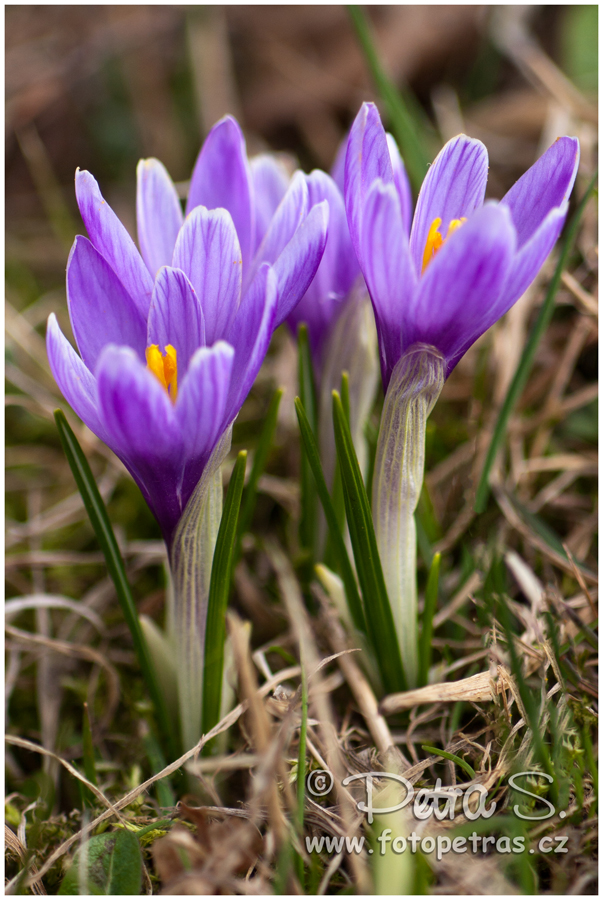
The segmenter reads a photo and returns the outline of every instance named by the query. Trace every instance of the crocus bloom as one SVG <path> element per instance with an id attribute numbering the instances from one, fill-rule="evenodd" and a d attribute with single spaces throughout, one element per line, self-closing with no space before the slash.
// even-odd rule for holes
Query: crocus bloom
<path id="1" fill-rule="evenodd" d="M 435 347 L 444 355 L 447 376 L 470 346 L 513 305 L 534 279 L 561 232 L 580 157 L 577 138 L 560 137 L 498 203 L 484 201 L 488 169 L 487 148 L 479 141 L 461 134 L 447 143 L 432 164 L 422 185 L 411 227 L 407 184 L 392 164 L 385 133 L 375 104 L 364 103 L 351 130 L 345 165 L 345 202 L 352 240 L 372 299 L 378 331 L 383 382 L 386 389 L 396 363 L 408 347 L 419 341 Z"/>
<path id="2" fill-rule="evenodd" d="M 375 105 L 364 103 L 351 130 L 345 161 L 345 202 L 351 236 L 374 308 L 385 397 L 374 468 L 372 508 L 376 537 L 408 685 L 413 688 L 418 680 L 415 511 L 423 482 L 426 421 L 447 377 L 470 346 L 513 305 L 533 280 L 561 232 L 580 158 L 577 139 L 561 137 L 498 203 L 484 201 L 488 167 L 487 151 L 483 144 L 462 134 L 447 143 L 426 174 L 411 224 L 409 192 L 403 169 L 392 164 L 391 151 Z"/>
<path id="3" fill-rule="evenodd" d="M 266 353 L 273 330 L 286 319 L 313 279 L 325 247 L 328 216 L 327 203 L 311 205 L 304 175 L 295 175 L 288 189 L 278 166 L 265 157 L 250 166 L 242 134 L 234 119 L 227 117 L 213 128 L 201 150 L 192 177 L 184 220 L 174 185 L 158 160 L 141 161 L 138 168 L 137 221 L 140 251 L 103 198 L 94 178 L 87 172 L 76 173 L 76 195 L 90 239 L 77 236 L 67 265 L 67 297 L 72 327 L 81 357 L 62 334 L 53 314 L 48 321 L 47 344 L 51 369 L 64 395 L 82 420 L 125 462 L 161 527 L 169 552 L 173 588 L 168 593 L 166 649 L 159 658 L 175 658 L 183 745 L 190 747 L 200 738 L 206 621 L 211 569 L 222 504 L 220 465 L 230 445 L 230 427 L 248 393 Z"/>
<path id="4" fill-rule="evenodd" d="M 287 323 L 295 335 L 298 324 L 305 322 L 308 327 L 308 334 L 315 370 L 320 369 L 324 362 L 324 349 L 330 331 L 359 273 L 359 267 L 349 234 L 342 192 L 333 179 L 321 170 L 314 170 L 306 179 L 311 202 L 318 203 L 327 199 L 329 206 L 329 230 L 325 251 L 315 277 L 301 300 L 288 316 Z"/>
<path id="5" fill-rule="evenodd" d="M 332 389 L 340 390 L 343 370 L 349 372 L 350 426 L 361 469 L 365 468 L 367 456 L 364 427 L 374 400 L 378 376 L 375 327 L 369 299 L 350 237 L 346 216 L 341 179 L 343 172 L 341 152 L 335 163 L 332 177 L 316 169 L 306 179 L 311 201 L 317 203 L 326 200 L 329 204 L 329 226 L 326 247 L 316 275 L 302 299 L 289 315 L 287 322 L 294 335 L 300 323 L 306 323 L 316 383 L 318 406 L 318 433 L 322 464 L 327 484 L 332 486 L 336 464 L 336 457 L 332 419 Z M 320 516 L 319 529 L 319 545 L 324 542 L 326 524 Z"/>
<path id="6" fill-rule="evenodd" d="M 137 220 L 140 251 L 101 194 L 95 179 L 86 171 L 76 172 L 76 191 L 79 207 L 90 238 L 77 236 L 67 265 L 67 297 L 73 332 L 82 357 L 78 356 L 61 332 L 54 314 L 49 319 L 47 342 L 50 366 L 63 394 L 83 421 L 118 455 L 133 476 L 160 525 L 168 547 L 180 517 L 220 436 L 237 415 L 263 361 L 272 332 L 290 313 L 313 279 L 324 249 L 328 214 L 327 203 L 312 206 L 303 174 L 296 175 L 272 217 L 265 210 L 269 189 L 263 189 L 258 202 L 254 183 L 260 181 L 278 190 L 279 173 L 269 161 L 250 167 L 242 134 L 235 120 L 227 116 L 212 129 L 200 153 L 191 182 L 185 219 L 173 184 L 160 161 L 142 160 L 138 168 Z"/>

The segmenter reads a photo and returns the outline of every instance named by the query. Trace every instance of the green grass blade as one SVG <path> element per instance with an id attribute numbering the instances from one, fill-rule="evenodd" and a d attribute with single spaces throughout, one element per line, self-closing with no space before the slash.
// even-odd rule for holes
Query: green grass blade
<path id="1" fill-rule="evenodd" d="M 399 146 L 411 182 L 417 194 L 431 161 L 422 139 L 419 126 L 400 93 L 384 71 L 376 49 L 369 20 L 363 6 L 349 5 L 347 9 L 355 29 L 373 79 L 386 107 L 392 130 Z"/>
<path id="2" fill-rule="evenodd" d="M 430 754 L 452 761 L 462 768 L 469 776 L 472 780 L 476 778 L 476 773 L 470 764 L 458 756 L 447 751 L 439 749 L 429 745 L 422 745 L 422 749 Z"/>
<path id="3" fill-rule="evenodd" d="M 387 593 L 375 536 L 370 506 L 355 452 L 349 427 L 339 394 L 333 390 L 333 418 L 338 459 L 341 470 L 347 519 L 359 579 L 363 597 L 368 632 L 381 673 L 385 690 L 389 692 L 406 690 L 406 681 L 392 613 Z"/>
<path id="4" fill-rule="evenodd" d="M 598 175 L 595 173 L 568 227 L 556 269 L 544 300 L 520 361 L 508 390 L 497 420 L 476 493 L 474 508 L 477 513 L 482 513 L 485 509 L 490 490 L 489 483 L 490 472 L 504 438 L 509 418 L 524 388 L 530 374 L 538 346 L 554 312 L 556 295 L 565 266 L 577 235 L 579 224 L 588 201 L 593 193 Z"/>
<path id="5" fill-rule="evenodd" d="M 203 729 L 206 733 L 219 721 L 222 687 L 225 633 L 225 617 L 233 569 L 238 516 L 241 503 L 245 474 L 247 451 L 240 451 L 232 472 L 224 504 L 212 565 L 209 593 L 205 640 L 203 684 Z"/>
<path id="6" fill-rule="evenodd" d="M 318 446 L 300 398 L 295 398 L 295 405 L 300 431 L 305 452 L 315 483 L 318 495 L 323 507 L 329 530 L 329 534 L 341 577 L 343 581 L 351 616 L 355 626 L 360 631 L 366 634 L 366 623 L 361 600 L 354 575 L 335 510 L 326 483 L 320 461 Z"/>
<path id="7" fill-rule="evenodd" d="M 433 557 L 426 587 L 422 627 L 419 650 L 419 686 L 427 685 L 431 658 L 433 626 L 433 617 L 436 611 L 441 553 L 435 553 Z"/>
<path id="8" fill-rule="evenodd" d="M 344 370 L 341 377 L 341 391 L 340 395 L 343 409 L 349 426 L 350 424 L 350 405 L 349 382 L 349 373 Z"/>
<path id="9" fill-rule="evenodd" d="M 337 466 L 334 473 L 331 497 L 332 504 L 339 530 L 343 535 L 345 523 L 345 509 L 340 469 Z M 326 542 L 323 560 L 328 567 L 334 569 L 338 569 L 337 552 L 329 529 Z"/>
<path id="10" fill-rule="evenodd" d="M 108 571 L 113 581 L 122 612 L 130 631 L 135 651 L 145 683 L 153 704 L 159 731 L 167 745 L 172 759 L 178 758 L 179 753 L 167 708 L 140 624 L 119 548 L 105 506 L 86 458 L 63 412 L 57 409 L 54 414 L 61 442 L 92 525 L 104 556 Z"/>
<path id="11" fill-rule="evenodd" d="M 300 395 L 313 434 L 317 435 L 317 404 L 311 354 L 309 344 L 307 327 L 303 322 L 298 329 L 298 372 Z M 299 529 L 300 542 L 302 547 L 310 551 L 314 549 L 317 531 L 316 524 L 316 490 L 308 459 L 302 445 L 301 462 L 301 513 Z"/>
<path id="12" fill-rule="evenodd" d="M 238 529 L 238 535 L 237 558 L 240 551 L 240 543 L 243 535 L 249 531 L 256 501 L 258 481 L 265 468 L 276 428 L 280 403 L 284 390 L 280 388 L 275 391 L 270 403 L 265 418 L 247 485 L 245 489 L 241 506 Z"/>

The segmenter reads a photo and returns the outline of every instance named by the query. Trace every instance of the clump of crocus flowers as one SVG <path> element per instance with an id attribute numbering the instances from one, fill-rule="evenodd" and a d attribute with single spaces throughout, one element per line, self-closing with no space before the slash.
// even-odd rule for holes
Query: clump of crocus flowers
<path id="1" fill-rule="evenodd" d="M 124 462 L 162 529 L 174 574 L 173 637 L 177 646 L 180 714 L 185 745 L 200 737 L 200 690 L 208 579 L 215 538 L 216 503 L 221 504 L 220 462 L 228 451 L 230 429 L 256 377 L 276 326 L 307 321 L 316 373 L 329 366 L 331 330 L 367 287 L 374 311 L 385 400 L 373 480 L 373 514 L 378 545 L 408 681 L 412 685 L 416 671 L 416 541 L 413 516 L 423 478 L 425 422 L 446 378 L 473 342 L 510 308 L 533 280 L 561 231 L 578 165 L 578 141 L 561 137 L 498 203 L 484 202 L 488 163 L 484 145 L 463 135 L 447 143 L 427 172 L 413 216 L 411 191 L 396 145 L 384 131 L 375 105 L 363 104 L 333 174 L 297 172 L 290 180 L 270 154 L 249 161 L 240 127 L 228 116 L 208 134 L 192 175 L 185 215 L 170 177 L 158 160 L 142 160 L 138 169 L 137 217 L 138 247 L 104 199 L 92 174 L 77 171 L 77 202 L 90 239 L 77 236 L 67 265 L 67 300 L 79 356 L 61 332 L 54 314 L 48 321 L 47 342 L 50 365 L 59 387 L 77 414 Z M 195 573 L 182 557 L 189 505 L 201 486 L 209 499 L 194 514 L 213 516 Z M 369 351 L 336 361 L 362 383 L 370 369 Z M 358 332 L 349 346 L 368 347 L 361 316 L 348 314 Z M 356 357 L 365 370 L 353 372 Z M 339 343 L 352 335 L 343 328 Z"/>

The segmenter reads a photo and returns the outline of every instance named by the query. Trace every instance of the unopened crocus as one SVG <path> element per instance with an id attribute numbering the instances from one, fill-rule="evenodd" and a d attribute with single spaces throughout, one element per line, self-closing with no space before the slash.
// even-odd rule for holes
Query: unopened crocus
<path id="1" fill-rule="evenodd" d="M 255 200 L 254 180 L 240 129 L 231 117 L 216 124 L 201 150 L 191 182 L 185 219 L 176 192 L 164 167 L 156 160 L 141 161 L 138 170 L 137 220 L 140 251 L 102 196 L 94 178 L 87 172 L 76 172 L 76 198 L 90 238 L 76 237 L 67 265 L 67 295 L 70 318 L 79 356 L 64 336 L 53 314 L 48 321 L 47 346 L 51 370 L 69 404 L 88 426 L 116 453 L 134 478 L 160 526 L 167 545 L 174 582 L 174 606 L 171 617 L 178 656 L 181 719 L 185 744 L 196 741 L 200 734 L 202 662 L 209 577 L 221 505 L 220 463 L 228 450 L 230 430 L 263 361 L 272 333 L 303 295 L 315 273 L 324 250 L 328 216 L 327 203 L 310 206 L 304 176 L 295 177 L 269 222 Z"/>
<path id="2" fill-rule="evenodd" d="M 517 301 L 534 279 L 561 232 L 578 166 L 579 146 L 576 138 L 560 137 L 499 202 L 484 201 L 488 169 L 487 148 L 479 141 L 461 134 L 447 143 L 426 174 L 411 225 L 408 213 L 408 191 L 392 165 L 386 136 L 375 105 L 364 103 L 351 130 L 345 162 L 345 202 L 351 236 L 373 305 L 378 333 L 382 377 L 386 396 L 378 444 L 373 487 L 373 514 L 380 553 L 409 683 L 416 680 L 416 539 L 413 516 L 423 481 L 425 421 L 446 379 L 468 348 Z"/>

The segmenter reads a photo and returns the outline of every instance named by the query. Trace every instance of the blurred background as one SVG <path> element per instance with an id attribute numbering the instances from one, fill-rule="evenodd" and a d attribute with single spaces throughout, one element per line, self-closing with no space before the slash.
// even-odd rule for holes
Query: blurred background
<path id="1" fill-rule="evenodd" d="M 55 244 L 49 225 L 68 232 L 67 212 L 76 215 L 72 183 L 75 167 L 90 168 L 128 223 L 133 221 L 134 166 L 141 156 L 160 157 L 176 181 L 188 178 L 203 136 L 222 115 L 233 112 L 241 121 L 252 153 L 266 148 L 294 152 L 303 168 L 328 167 L 361 101 L 377 97 L 346 9 L 342 6 L 12 6 L 6 9 L 7 217 L 10 257 L 51 269 Z M 412 94 L 414 112 L 432 151 L 460 129 L 487 142 L 493 169 L 492 196 L 499 194 L 532 163 L 541 148 L 579 119 L 595 126 L 597 74 L 597 6 L 368 6 L 382 63 L 396 85 Z M 62 222 L 56 185 L 66 208 Z"/>
<path id="2" fill-rule="evenodd" d="M 61 404 L 87 454 L 114 524 L 139 610 L 161 621 L 164 595 L 164 551 L 157 526 L 121 464 L 69 411 L 48 370 L 44 339 L 46 318 L 54 310 L 66 334 L 71 337 L 65 297 L 65 266 L 74 235 L 83 232 L 72 187 L 76 166 L 92 171 L 108 201 L 135 237 L 135 166 L 140 157 L 156 156 L 164 162 L 183 194 L 204 135 L 223 114 L 233 113 L 243 126 L 250 154 L 268 149 L 286 154 L 308 171 L 316 166 L 328 169 L 362 101 L 373 99 L 388 118 L 348 12 L 344 6 L 13 6 L 6 6 L 6 403 L 7 597 L 58 594 L 79 600 L 103 619 L 104 632 L 62 610 L 30 609 L 9 628 L 6 686 L 8 728 L 76 760 L 81 754 L 81 703 L 88 699 L 105 781 L 121 791 L 140 778 L 140 739 L 149 710 L 140 678 L 118 678 L 117 671 L 136 672 L 132 646 L 101 556 L 58 439 L 52 411 Z M 533 373 L 508 430 L 500 492 L 476 521 L 473 496 L 495 420 L 555 265 L 554 254 L 535 283 L 509 315 L 473 347 L 450 378 L 429 423 L 425 491 L 419 509 L 421 551 L 442 550 L 444 596 L 470 583 L 469 591 L 507 591 L 524 602 L 527 595 L 505 573 L 501 548 L 513 547 L 547 585 L 553 584 L 581 616 L 589 614 L 585 596 L 577 594 L 561 541 L 585 567 L 596 567 L 597 375 L 597 231 L 595 203 L 587 205 L 574 251 L 557 294 L 555 315 L 539 348 Z M 431 159 L 447 139 L 462 131 L 485 142 L 490 156 L 489 197 L 499 198 L 560 134 L 580 137 L 581 161 L 575 196 L 581 197 L 596 168 L 597 108 L 597 6 L 378 5 L 366 7 L 382 66 L 401 93 L 426 159 Z M 275 445 L 261 483 L 254 523 L 257 534 L 275 533 L 295 561 L 299 504 L 297 428 L 293 412 L 297 376 L 295 346 L 282 328 L 235 427 L 233 450 L 253 446 L 273 390 L 279 384 L 287 389 Z M 285 627 L 269 563 L 249 535 L 235 577 L 234 606 L 253 623 L 254 644 L 268 641 Z M 56 766 L 25 751 L 6 751 L 10 786 L 17 792 L 7 818 L 16 830 L 28 799 L 45 798 L 46 810 L 72 810 L 80 803 L 68 778 L 59 785 Z M 486 628 L 469 613 L 433 641 L 449 664 L 468 634 L 480 653 Z M 579 673 L 581 689 L 590 690 L 591 661 L 584 660 Z"/>

